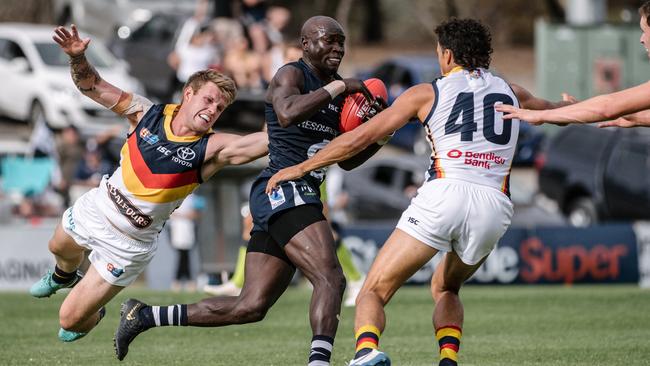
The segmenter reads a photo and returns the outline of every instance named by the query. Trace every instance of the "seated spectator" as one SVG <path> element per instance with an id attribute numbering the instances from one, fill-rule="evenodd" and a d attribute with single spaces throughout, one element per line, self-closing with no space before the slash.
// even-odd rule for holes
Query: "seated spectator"
<path id="1" fill-rule="evenodd" d="M 80 162 L 75 173 L 74 182 L 75 185 L 81 185 L 89 187 L 95 187 L 100 183 L 101 179 L 104 175 L 112 173 L 111 164 L 102 160 L 100 152 L 97 150 L 90 150 L 85 152 L 84 157 Z"/>
<path id="2" fill-rule="evenodd" d="M 265 23 L 268 7 L 266 1 L 262 0 L 243 0 L 239 3 L 240 9 L 240 14 L 239 19 L 245 30 L 245 33 L 252 46 L 252 50 L 261 55 L 269 49 L 269 41 L 266 35 L 265 27 L 266 27 Z"/>
<path id="3" fill-rule="evenodd" d="M 57 145 L 59 175 L 57 181 L 53 182 L 58 192 L 63 196 L 64 206 L 68 207 L 71 203 L 69 193 L 69 189 L 74 177 L 78 165 L 83 157 L 84 149 L 80 136 L 77 130 L 74 126 L 68 126 L 61 131 L 56 141 Z"/>
<path id="4" fill-rule="evenodd" d="M 254 52 L 249 50 L 248 45 L 248 40 L 244 37 L 230 39 L 228 43 L 223 65 L 226 73 L 232 76 L 238 88 L 256 91 L 262 91 L 263 87 L 261 73 L 261 67 L 262 61 L 259 55 Z"/>
<path id="5" fill-rule="evenodd" d="M 191 37 L 187 44 L 178 44 L 173 53 L 169 55 L 168 60 L 169 65 L 176 66 L 176 75 L 177 81 L 176 90 L 180 90 L 188 79 L 194 72 L 210 68 L 220 69 L 221 59 L 220 51 L 216 43 L 216 38 L 212 28 L 208 25 L 202 25 Z M 179 97 L 174 99 L 180 101 Z"/>

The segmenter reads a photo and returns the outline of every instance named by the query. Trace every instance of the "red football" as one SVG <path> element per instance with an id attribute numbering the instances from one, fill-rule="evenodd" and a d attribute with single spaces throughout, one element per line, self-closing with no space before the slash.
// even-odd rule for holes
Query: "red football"
<path id="1" fill-rule="evenodd" d="M 344 102 L 340 118 L 340 129 L 341 133 L 350 131 L 357 127 L 364 122 L 364 118 L 368 112 L 371 106 L 362 93 L 358 93 L 347 96 Z M 381 96 L 386 102 L 388 98 L 386 86 L 380 79 L 372 78 L 371 79 L 365 80 L 364 83 L 374 97 Z"/>

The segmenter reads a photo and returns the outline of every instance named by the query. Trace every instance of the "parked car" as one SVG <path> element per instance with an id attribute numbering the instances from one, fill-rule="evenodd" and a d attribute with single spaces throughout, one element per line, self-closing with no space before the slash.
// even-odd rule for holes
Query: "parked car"
<path id="1" fill-rule="evenodd" d="M 344 191 L 350 196 L 346 210 L 351 220 L 357 221 L 372 220 L 391 220 L 396 221 L 408 206 L 415 191 L 423 182 L 426 169 L 428 165 L 428 158 L 409 154 L 388 157 L 374 158 L 365 163 L 360 167 L 345 173 L 343 183 Z"/>
<path id="2" fill-rule="evenodd" d="M 65 25 L 72 23 L 76 24 L 79 28 L 104 40 L 108 40 L 116 34 L 127 37 L 144 23 L 151 19 L 153 14 L 157 12 L 173 13 L 177 12 L 184 13 L 191 13 L 196 5 L 196 0 L 64 0 L 53 0 L 54 18 L 58 24 Z"/>
<path id="3" fill-rule="evenodd" d="M 191 13 L 185 12 L 171 12 L 169 13 L 156 13 L 147 21 L 128 35 L 120 37 L 116 34 L 110 41 L 109 46 L 116 56 L 129 62 L 131 73 L 144 84 L 144 88 L 149 95 L 165 102 L 170 102 L 173 94 L 176 81 L 176 73 L 167 63 L 167 57 L 172 52 L 177 34 L 184 20 L 190 17 Z"/>
<path id="4" fill-rule="evenodd" d="M 403 91 L 416 84 L 429 82 L 440 75 L 440 68 L 435 54 L 424 54 L 418 55 L 398 56 L 387 59 L 372 69 L 360 72 L 357 76 L 361 79 L 378 78 L 384 82 L 388 91 L 388 103 L 391 104 Z M 418 120 L 414 119 L 397 131 L 390 142 L 393 145 L 414 153 L 420 155 L 426 155 L 430 153 L 430 148 L 424 132 Z"/>
<path id="5" fill-rule="evenodd" d="M 92 134 L 118 123 L 126 123 L 124 119 L 117 117 L 114 113 L 83 95 L 76 89 L 70 75 L 68 57 L 52 39 L 53 26 L 12 23 L 0 24 L 0 81 L 0 114 L 33 124 L 40 118 L 44 118 L 48 125 L 53 128 L 61 128 L 72 124 L 86 134 Z M 141 84 L 127 73 L 127 64 L 116 59 L 100 41 L 93 39 L 85 55 L 96 68 L 103 78 L 118 87 L 139 93 L 143 92 Z"/>
<path id="6" fill-rule="evenodd" d="M 424 54 L 418 55 L 400 56 L 389 58 L 373 69 L 360 72 L 357 77 L 364 79 L 375 77 L 380 79 L 386 84 L 388 91 L 388 103 L 390 104 L 404 91 L 415 84 L 431 82 L 440 75 L 440 68 L 435 54 Z M 544 139 L 544 134 L 540 129 L 523 122 L 520 126 L 518 144 L 513 161 L 514 166 L 528 166 L 532 165 Z M 421 124 L 417 119 L 413 119 L 406 125 L 397 131 L 390 143 L 396 146 L 419 155 L 428 155 L 432 151 Z"/>
<path id="7" fill-rule="evenodd" d="M 605 220 L 627 220 L 650 219 L 650 131 L 646 129 L 601 129 L 591 126 L 572 125 L 559 130 L 550 140 L 547 147 L 538 159 L 540 192 L 557 202 L 570 223 L 575 226 L 588 226 Z"/>

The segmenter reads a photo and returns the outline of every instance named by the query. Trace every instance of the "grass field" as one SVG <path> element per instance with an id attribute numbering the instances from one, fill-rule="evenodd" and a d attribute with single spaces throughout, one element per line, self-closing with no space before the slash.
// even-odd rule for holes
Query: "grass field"
<path id="1" fill-rule="evenodd" d="M 466 314 L 460 357 L 461 365 L 650 365 L 650 290 L 642 290 L 635 286 L 527 286 L 515 287 L 469 286 L 462 291 Z M 310 291 L 303 288 L 291 288 L 270 311 L 265 320 L 257 324 L 219 328 L 163 328 L 151 330 L 137 337 L 123 365 L 306 365 L 310 336 L 307 313 Z M 178 294 L 127 289 L 109 304 L 107 316 L 93 332 L 78 342 L 63 345 L 55 336 L 58 329 L 57 312 L 63 296 L 58 294 L 49 299 L 34 299 L 25 294 L 0 292 L 0 365 L 116 365 L 121 363 L 114 357 L 112 342 L 113 333 L 118 322 L 119 304 L 128 297 L 135 297 L 151 303 L 166 304 L 197 301 L 201 294 Z M 437 352 L 430 320 L 433 306 L 426 287 L 405 287 L 399 291 L 387 310 L 388 326 L 380 342 L 383 350 L 391 356 L 394 365 L 432 365 Z M 335 345 L 332 365 L 345 365 L 353 353 L 353 309 L 346 308 L 343 312 Z"/>

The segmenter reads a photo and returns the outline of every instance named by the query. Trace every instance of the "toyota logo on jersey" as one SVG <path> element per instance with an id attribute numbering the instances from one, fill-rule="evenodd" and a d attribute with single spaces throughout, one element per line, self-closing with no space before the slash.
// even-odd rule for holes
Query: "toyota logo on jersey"
<path id="1" fill-rule="evenodd" d="M 194 151 L 191 148 L 187 147 L 182 147 L 177 150 L 177 156 L 182 159 L 186 161 L 193 160 L 196 155 Z"/>

